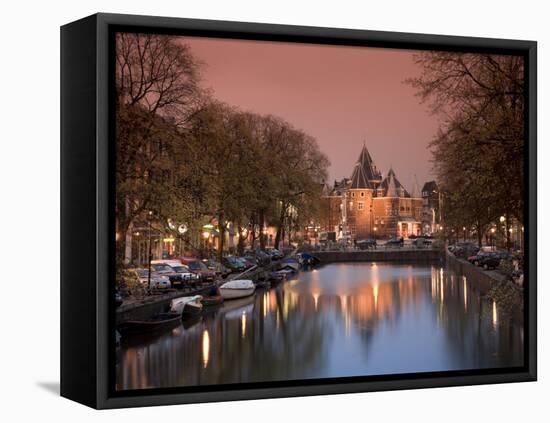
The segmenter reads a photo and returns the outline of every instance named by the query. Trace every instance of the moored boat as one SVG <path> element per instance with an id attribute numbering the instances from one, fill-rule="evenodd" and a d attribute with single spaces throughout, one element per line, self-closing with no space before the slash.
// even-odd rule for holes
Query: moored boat
<path id="1" fill-rule="evenodd" d="M 203 306 L 201 302 L 203 296 L 199 295 L 188 297 L 183 297 L 177 298 L 171 301 L 170 307 L 170 311 L 180 313 L 182 317 L 188 317 L 197 315 L 201 313 Z"/>
<path id="2" fill-rule="evenodd" d="M 243 280 L 234 280 L 227 282 L 220 286 L 219 290 L 222 296 L 226 300 L 228 300 L 246 297 L 252 295 L 255 290 L 255 284 L 250 280 L 241 279 Z"/>
<path id="3" fill-rule="evenodd" d="M 317 257 L 307 253 L 299 253 L 297 256 L 299 263 L 303 266 L 310 266 L 318 264 L 321 260 Z"/>
<path id="4" fill-rule="evenodd" d="M 296 259 L 290 258 L 286 258 L 288 259 L 285 259 L 281 262 L 280 267 L 282 270 L 286 269 L 291 270 L 296 272 L 300 269 L 300 265 L 298 261 Z"/>
<path id="5" fill-rule="evenodd" d="M 204 307 L 213 306 L 219 305 L 223 303 L 224 299 L 222 295 L 214 295 L 210 296 L 206 296 L 202 298 L 201 302 Z"/>
<path id="6" fill-rule="evenodd" d="M 132 320 L 121 323 L 118 327 L 118 331 L 123 335 L 128 334 L 141 334 L 161 331 L 170 329 L 180 324 L 181 314 L 176 312 L 168 312 L 166 313 L 159 313 L 147 319 L 139 320 Z"/>

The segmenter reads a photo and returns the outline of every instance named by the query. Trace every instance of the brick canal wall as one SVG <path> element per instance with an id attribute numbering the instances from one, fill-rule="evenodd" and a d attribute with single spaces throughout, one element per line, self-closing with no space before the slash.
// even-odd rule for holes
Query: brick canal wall
<path id="1" fill-rule="evenodd" d="M 486 293 L 494 284 L 505 280 L 505 276 L 496 271 L 492 270 L 487 271 L 470 263 L 466 260 L 458 258 L 447 251 L 446 256 L 447 266 L 458 274 L 474 281 L 482 293 Z"/>
<path id="2" fill-rule="evenodd" d="M 207 292 L 212 287 L 206 287 L 208 288 L 194 290 L 189 292 L 177 291 L 145 297 L 141 300 L 137 299 L 122 304 L 116 311 L 116 324 L 131 320 L 140 320 L 149 318 L 155 314 L 167 311 L 170 307 L 170 303 L 173 299 L 185 296 L 199 295 Z"/>
<path id="3" fill-rule="evenodd" d="M 444 261 L 444 251 L 432 249 L 394 249 L 390 250 L 382 249 L 376 250 L 346 251 L 331 251 L 315 252 L 314 255 L 320 259 L 322 263 L 339 262 L 422 262 Z"/>

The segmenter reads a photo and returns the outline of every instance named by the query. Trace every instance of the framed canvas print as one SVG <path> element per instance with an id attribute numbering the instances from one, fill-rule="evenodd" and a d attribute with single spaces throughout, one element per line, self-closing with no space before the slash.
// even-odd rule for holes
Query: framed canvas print
<path id="1" fill-rule="evenodd" d="M 61 395 L 96 408 L 106 408 L 526 381 L 536 380 L 536 42 L 120 15 L 97 14 L 61 27 L 61 271 Z"/>

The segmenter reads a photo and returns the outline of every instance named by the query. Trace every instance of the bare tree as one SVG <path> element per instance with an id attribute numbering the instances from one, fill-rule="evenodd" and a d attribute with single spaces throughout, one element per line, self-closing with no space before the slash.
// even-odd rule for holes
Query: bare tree
<path id="1" fill-rule="evenodd" d="M 522 157 L 524 153 L 524 60 L 521 56 L 441 52 L 424 52 L 415 56 L 415 61 L 422 69 L 421 76 L 406 81 L 418 90 L 418 94 L 423 102 L 429 102 L 432 111 L 441 118 L 440 130 L 430 145 L 433 155 L 434 168 L 443 190 L 462 193 L 463 201 L 453 203 L 462 209 L 463 216 L 470 216 L 473 209 L 477 211 L 478 238 L 490 220 L 497 214 L 512 215 L 523 222 L 524 194 L 524 170 Z"/>

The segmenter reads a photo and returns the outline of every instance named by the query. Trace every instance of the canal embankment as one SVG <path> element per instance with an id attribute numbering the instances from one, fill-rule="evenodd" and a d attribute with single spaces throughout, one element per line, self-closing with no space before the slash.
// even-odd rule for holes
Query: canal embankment
<path id="1" fill-rule="evenodd" d="M 122 305 L 116 309 L 116 323 L 117 325 L 130 320 L 140 320 L 150 318 L 152 315 L 166 311 L 170 306 L 171 301 L 177 298 L 198 295 L 207 295 L 213 286 L 219 286 L 229 280 L 241 277 L 245 277 L 256 282 L 261 279 L 266 277 L 266 274 L 272 270 L 273 264 L 266 267 L 258 267 L 245 273 L 231 275 L 226 279 L 218 279 L 212 283 L 206 284 L 196 288 L 181 290 L 169 290 L 166 292 L 158 292 L 153 295 L 150 295 L 139 298 L 131 298 L 125 299 Z"/>
<path id="2" fill-rule="evenodd" d="M 504 274 L 497 270 L 486 270 L 456 256 L 447 250 L 445 255 L 447 266 L 456 273 L 465 277 L 469 280 L 473 281 L 478 289 L 488 300 L 496 302 L 500 309 L 521 318 L 523 314 L 524 300 L 524 292 L 522 288 L 518 286 Z"/>

